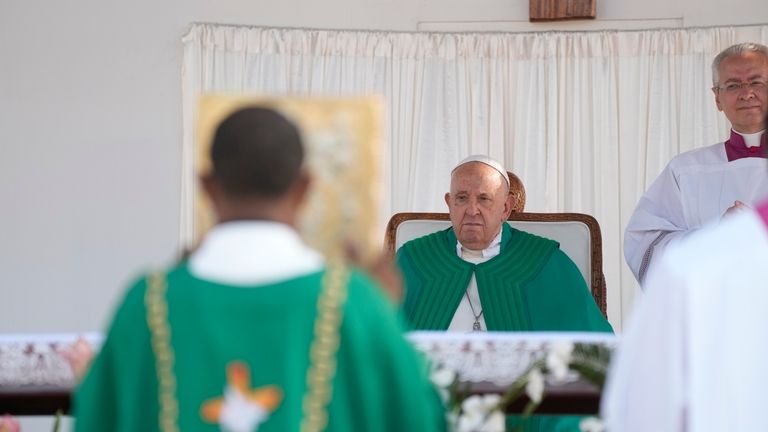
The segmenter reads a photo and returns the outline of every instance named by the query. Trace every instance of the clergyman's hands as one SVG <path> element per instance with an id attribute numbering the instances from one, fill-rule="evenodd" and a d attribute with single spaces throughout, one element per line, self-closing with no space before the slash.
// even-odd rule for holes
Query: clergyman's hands
<path id="1" fill-rule="evenodd" d="M 738 213 L 745 210 L 751 208 L 741 201 L 737 200 L 736 200 L 732 206 L 727 209 L 721 218 L 722 219 Z"/>
<path id="2" fill-rule="evenodd" d="M 90 343 L 81 336 L 75 342 L 57 350 L 58 354 L 63 357 L 70 367 L 75 378 L 76 382 L 80 382 L 84 376 L 95 354 Z"/>

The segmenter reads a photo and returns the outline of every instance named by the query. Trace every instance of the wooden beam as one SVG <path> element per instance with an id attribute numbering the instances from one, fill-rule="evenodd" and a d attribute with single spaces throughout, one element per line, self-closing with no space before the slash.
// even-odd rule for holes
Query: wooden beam
<path id="1" fill-rule="evenodd" d="M 530 21 L 548 21 L 578 19 L 594 19 L 596 16 L 596 0 L 529 0 L 529 5 Z"/>

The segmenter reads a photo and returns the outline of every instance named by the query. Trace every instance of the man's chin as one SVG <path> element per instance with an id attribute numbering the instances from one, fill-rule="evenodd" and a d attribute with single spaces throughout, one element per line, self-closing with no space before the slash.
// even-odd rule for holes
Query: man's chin
<path id="1" fill-rule="evenodd" d="M 765 117 L 765 114 L 761 108 L 746 108 L 737 110 L 738 118 L 742 124 L 746 127 L 754 128 L 763 125 L 763 121 Z"/>
<path id="2" fill-rule="evenodd" d="M 483 245 L 483 241 L 481 237 L 477 237 L 471 236 L 473 237 L 463 237 L 459 238 L 459 241 L 463 247 L 474 250 L 479 250 L 484 249 Z"/>

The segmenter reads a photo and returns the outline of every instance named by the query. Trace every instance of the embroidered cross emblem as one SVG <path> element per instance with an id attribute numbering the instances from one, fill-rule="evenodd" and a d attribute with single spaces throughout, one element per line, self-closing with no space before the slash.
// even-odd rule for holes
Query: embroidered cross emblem
<path id="1" fill-rule="evenodd" d="M 206 422 L 219 424 L 223 430 L 234 432 L 256 432 L 258 428 L 280 404 L 283 398 L 283 393 L 281 389 L 273 385 L 251 389 L 250 379 L 251 375 L 248 366 L 242 362 L 234 361 L 227 366 L 227 383 L 223 396 L 206 400 L 201 407 L 201 416 Z"/>

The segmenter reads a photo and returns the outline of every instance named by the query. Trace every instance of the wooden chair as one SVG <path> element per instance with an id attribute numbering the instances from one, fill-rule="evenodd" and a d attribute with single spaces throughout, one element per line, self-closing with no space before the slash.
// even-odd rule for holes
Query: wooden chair
<path id="1" fill-rule="evenodd" d="M 560 249 L 570 257 L 578 267 L 603 315 L 607 317 L 606 310 L 606 293 L 605 280 L 602 268 L 602 241 L 600 227 L 595 218 L 589 215 L 577 213 L 525 213 L 512 211 L 507 222 L 515 228 L 560 242 Z M 390 220 L 386 228 L 385 251 L 393 257 L 397 249 L 407 241 L 451 226 L 448 213 L 396 213 Z M 524 188 L 522 192 L 521 211 L 525 200 Z"/>
<path id="2" fill-rule="evenodd" d="M 507 171 L 510 183 L 509 193 L 512 197 L 512 212 L 518 213 L 524 211 L 526 200 L 526 195 L 524 186 L 520 178 L 513 173 L 509 171 Z"/>

